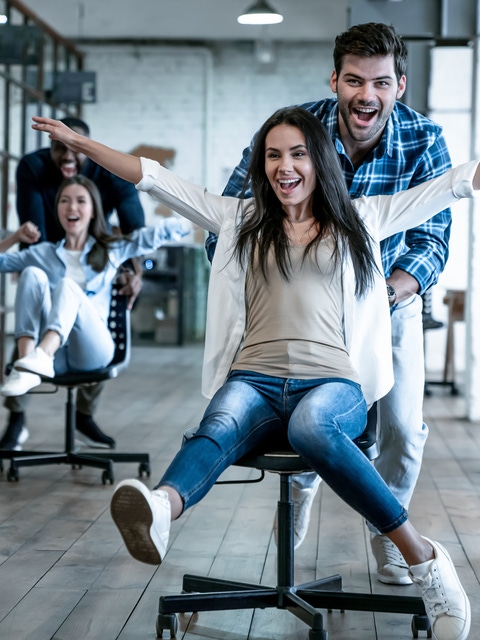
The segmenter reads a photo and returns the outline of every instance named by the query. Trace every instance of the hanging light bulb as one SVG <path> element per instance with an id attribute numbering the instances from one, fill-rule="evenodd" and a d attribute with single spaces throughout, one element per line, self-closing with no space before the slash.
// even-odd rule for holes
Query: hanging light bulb
<path id="1" fill-rule="evenodd" d="M 257 25 L 276 24 L 283 22 L 283 16 L 275 10 L 264 0 L 259 0 L 246 11 L 237 18 L 237 21 L 241 24 Z"/>

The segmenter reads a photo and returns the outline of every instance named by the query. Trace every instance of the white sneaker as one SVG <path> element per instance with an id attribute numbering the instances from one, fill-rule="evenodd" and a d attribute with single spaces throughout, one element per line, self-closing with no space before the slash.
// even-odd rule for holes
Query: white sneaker
<path id="1" fill-rule="evenodd" d="M 409 568 L 397 546 L 386 536 L 377 534 L 371 533 L 371 546 L 373 554 L 377 563 L 377 577 L 380 582 L 387 584 L 404 585 L 409 585 L 413 583 L 409 573 Z"/>
<path id="2" fill-rule="evenodd" d="M 52 378 L 55 376 L 53 358 L 46 353 L 41 347 L 36 347 L 32 352 L 15 362 L 13 368 L 19 371 L 24 371 L 37 374 L 45 378 Z"/>
<path id="3" fill-rule="evenodd" d="M 128 479 L 119 483 L 113 495 L 111 502 L 111 514 L 129 552 L 135 559 L 149 564 L 160 565 L 165 555 L 168 543 L 171 517 L 171 509 L 168 494 L 162 490 L 151 491 L 141 482 L 135 479 Z"/>
<path id="4" fill-rule="evenodd" d="M 313 501 L 320 485 L 321 480 L 320 476 L 316 476 L 313 485 L 307 488 L 298 488 L 292 485 L 292 500 L 294 504 L 294 550 L 298 549 L 303 542 L 307 533 L 309 526 Z M 274 521 L 274 535 L 275 543 L 278 544 L 278 511 L 276 511 Z"/>
<path id="5" fill-rule="evenodd" d="M 471 620 L 470 603 L 460 582 L 451 558 L 443 546 L 436 542 L 425 538 L 434 548 L 435 558 L 422 564 L 410 566 L 411 579 L 422 588 L 422 597 L 431 626 L 434 638 L 438 640 L 466 640 L 470 629 Z"/>
<path id="6" fill-rule="evenodd" d="M 19 451 L 23 450 L 22 449 L 22 445 L 27 441 L 29 437 L 29 433 L 28 429 L 24 426 L 23 426 L 17 441 L 17 443 L 14 447 L 14 450 Z"/>
<path id="7" fill-rule="evenodd" d="M 1 389 L 1 394 L 8 397 L 24 395 L 33 388 L 40 385 L 42 381 L 39 375 L 33 373 L 21 372 L 13 368 L 7 378 Z"/>

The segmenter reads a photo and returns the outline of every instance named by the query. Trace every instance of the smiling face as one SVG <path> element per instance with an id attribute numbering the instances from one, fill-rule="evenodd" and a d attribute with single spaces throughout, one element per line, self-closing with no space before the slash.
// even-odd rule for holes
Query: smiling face
<path id="1" fill-rule="evenodd" d="M 369 57 L 346 55 L 342 61 L 342 66 L 339 75 L 334 71 L 331 76 L 330 85 L 333 92 L 337 94 L 339 111 L 339 123 L 341 139 L 345 143 L 347 148 L 357 145 L 372 148 L 377 144 L 382 135 L 387 121 L 392 112 L 396 101 L 405 93 L 406 79 L 404 75 L 397 82 L 393 56 L 373 56 Z"/>
<path id="2" fill-rule="evenodd" d="M 302 217 L 306 214 L 311 217 L 311 207 L 312 195 L 316 185 L 316 173 L 307 149 L 304 135 L 299 128 L 291 125 L 281 124 L 272 128 L 267 135 L 265 141 L 265 172 L 271 186 L 286 212 L 294 218 Z"/>
<path id="3" fill-rule="evenodd" d="M 85 162 L 87 158 L 84 154 L 74 152 L 69 149 L 62 143 L 58 141 L 52 141 L 50 151 L 51 158 L 56 167 L 60 170 L 64 178 L 70 178 L 76 176 Z M 82 135 L 87 135 L 87 133 L 82 129 L 78 127 L 72 127 L 72 130 Z"/>
<path id="4" fill-rule="evenodd" d="M 67 239 L 67 249 L 70 240 L 75 240 L 76 243 L 86 242 L 90 222 L 94 217 L 94 206 L 89 191 L 83 186 L 79 184 L 70 184 L 64 188 L 59 197 L 57 207 L 57 213 L 58 219 L 62 227 L 65 231 Z"/>

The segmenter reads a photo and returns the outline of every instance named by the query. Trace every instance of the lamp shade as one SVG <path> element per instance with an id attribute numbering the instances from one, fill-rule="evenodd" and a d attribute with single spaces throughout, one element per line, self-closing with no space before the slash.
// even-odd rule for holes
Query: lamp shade
<path id="1" fill-rule="evenodd" d="M 246 11 L 237 18 L 238 22 L 241 24 L 257 25 L 276 24 L 283 21 L 283 16 L 274 9 L 264 0 L 259 0 Z"/>

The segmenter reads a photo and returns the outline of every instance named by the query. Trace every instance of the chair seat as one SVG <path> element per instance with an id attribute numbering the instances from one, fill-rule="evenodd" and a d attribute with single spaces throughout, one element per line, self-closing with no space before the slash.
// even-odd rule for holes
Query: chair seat
<path id="1" fill-rule="evenodd" d="M 244 456 L 235 462 L 235 466 L 252 468 L 264 471 L 280 473 L 301 473 L 307 471 L 311 471 L 311 467 L 305 462 L 301 456 L 292 450 L 288 451 L 271 451 L 263 453 L 250 453 Z"/>
<path id="2" fill-rule="evenodd" d="M 68 372 L 56 375 L 53 379 L 45 380 L 44 381 L 57 386 L 66 387 L 72 386 L 73 387 L 98 383 L 99 382 L 117 377 L 120 370 L 120 366 L 108 365 L 104 367 L 90 371 Z"/>

